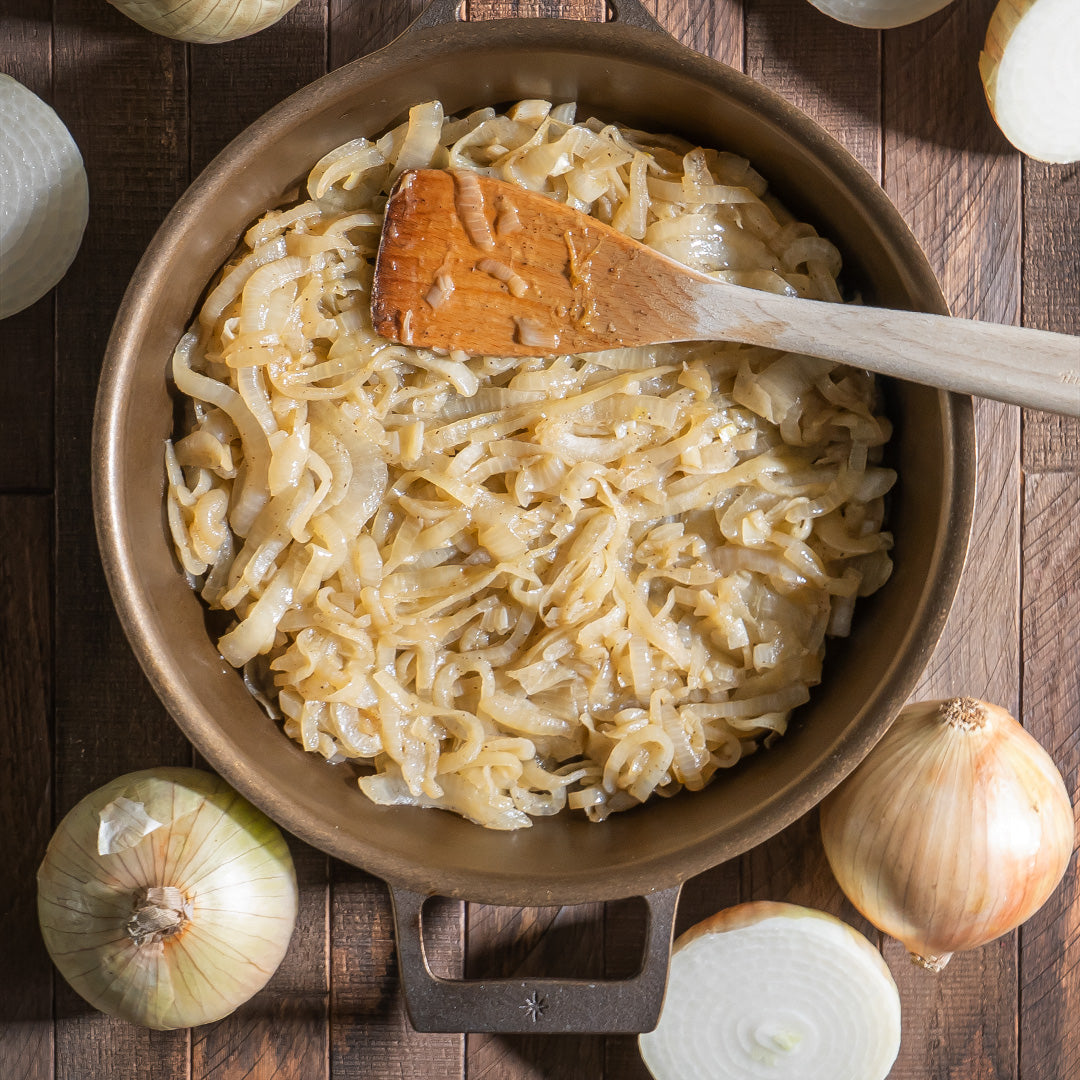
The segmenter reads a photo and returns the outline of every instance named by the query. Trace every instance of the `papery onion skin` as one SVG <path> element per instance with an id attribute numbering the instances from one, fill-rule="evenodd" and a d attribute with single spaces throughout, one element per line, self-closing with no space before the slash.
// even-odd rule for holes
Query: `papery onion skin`
<path id="1" fill-rule="evenodd" d="M 976 948 L 1016 928 L 1044 904 L 1065 873 L 1075 841 L 1074 813 L 1062 777 L 1044 749 L 1005 709 L 970 697 L 910 704 L 854 773 L 823 801 L 820 810 L 822 840 L 830 866 L 847 898 L 875 926 L 899 940 L 921 966 L 940 971 L 954 952 Z"/>
<path id="2" fill-rule="evenodd" d="M 214 44 L 232 41 L 258 32 L 281 20 L 300 0 L 189 0 L 179 5 L 172 0 L 108 0 L 113 6 L 146 29 L 166 37 L 201 44 Z"/>
<path id="3" fill-rule="evenodd" d="M 168 1030 L 208 1023 L 228 1015 L 265 985 L 284 957 L 296 919 L 298 895 L 292 859 L 281 832 L 264 815 L 213 774 L 191 768 L 158 768 L 122 776 L 87 796 L 59 823 L 37 875 L 39 920 L 46 947 L 57 968 L 76 991 L 98 1010 L 153 1029 Z M 97 855 L 100 813 L 120 796 L 144 805 L 150 818 L 164 823 L 132 846 L 113 854 Z M 149 889 L 185 901 L 176 933 L 149 934 L 132 919 Z"/>

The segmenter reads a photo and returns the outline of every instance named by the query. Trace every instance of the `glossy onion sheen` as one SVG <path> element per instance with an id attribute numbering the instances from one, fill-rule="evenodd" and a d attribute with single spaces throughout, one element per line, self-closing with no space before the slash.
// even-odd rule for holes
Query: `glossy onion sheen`
<path id="1" fill-rule="evenodd" d="M 899 993 L 884 960 L 863 936 L 830 914 L 794 905 L 760 901 L 726 909 L 689 930 L 674 944 L 663 1010 L 656 1030 L 639 1036 L 641 1056 L 655 1080 L 884 1080 L 899 1051 L 901 1020 Z"/>
<path id="2" fill-rule="evenodd" d="M 1075 828 L 1072 808 L 1061 776 L 1045 750 L 1003 709 L 970 698 L 910 704 L 854 773 L 821 803 L 821 829 L 826 855 L 843 892 L 869 921 L 904 944 L 922 965 L 939 970 L 953 952 L 978 947 L 1017 927 L 1043 904 L 1060 881 L 1073 849 Z"/>
<path id="3" fill-rule="evenodd" d="M 286 952 L 297 912 L 297 887 L 290 853 L 278 828 L 216 776 L 196 769 L 171 768 L 128 774 L 85 797 L 60 823 L 37 875 L 39 919 L 46 946 L 56 966 L 76 991 L 99 1010 L 152 1028 L 170 1029 L 207 1023 L 227 1015 L 266 984 Z M 188 916 L 181 929 L 164 937 L 135 941 L 128 929 L 138 898 L 148 889 L 163 890 L 183 901 Z M 151 821 L 129 839 L 120 836 L 115 853 L 99 855 L 99 833 L 102 811 L 120 800 Z"/>
<path id="4" fill-rule="evenodd" d="M 81 155 L 67 128 L 50 106 L 13 78 L 0 73 L 0 320 L 33 304 L 58 283 L 67 270 L 80 247 L 88 215 L 88 185 Z"/>

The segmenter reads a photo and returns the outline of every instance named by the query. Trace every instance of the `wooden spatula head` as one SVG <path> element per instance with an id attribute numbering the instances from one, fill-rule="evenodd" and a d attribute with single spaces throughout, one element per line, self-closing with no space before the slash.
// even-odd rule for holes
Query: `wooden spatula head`
<path id="1" fill-rule="evenodd" d="M 692 321 L 694 279 L 708 281 L 603 224 L 540 193 L 467 171 L 418 170 L 403 173 L 388 202 L 372 292 L 374 330 L 383 336 L 413 346 L 462 350 L 470 354 L 519 356 L 581 352 L 687 338 L 687 320 Z"/>

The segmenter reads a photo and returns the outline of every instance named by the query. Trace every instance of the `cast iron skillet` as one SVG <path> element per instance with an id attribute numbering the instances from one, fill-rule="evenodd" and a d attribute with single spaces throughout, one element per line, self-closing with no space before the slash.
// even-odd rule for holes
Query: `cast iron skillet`
<path id="1" fill-rule="evenodd" d="M 618 0 L 608 24 L 519 19 L 474 23 L 457 22 L 456 0 L 435 0 L 401 38 L 301 89 L 242 133 L 210 164 L 168 215 L 135 272 L 116 319 L 100 379 L 93 454 L 96 525 L 109 586 L 130 643 L 166 707 L 214 769 L 273 818 L 308 843 L 386 879 L 392 893 L 409 1015 L 420 1030 L 637 1031 L 654 1027 L 662 996 L 676 898 L 683 880 L 760 843 L 813 807 L 865 756 L 909 695 L 944 624 L 964 560 L 973 504 L 974 440 L 970 399 L 895 381 L 885 387 L 896 432 L 891 452 L 901 479 L 891 498 L 890 523 L 896 535 L 894 578 L 858 609 L 852 638 L 832 645 L 822 684 L 777 747 L 754 756 L 703 792 L 650 803 L 599 825 L 565 814 L 512 834 L 487 831 L 446 813 L 374 806 L 360 794 L 347 767 L 332 767 L 295 746 L 260 709 L 212 645 L 201 605 L 178 571 L 164 522 L 162 447 L 174 424 L 166 373 L 172 349 L 191 318 L 202 290 L 251 220 L 284 200 L 321 154 L 356 135 L 375 135 L 403 118 L 412 104 L 438 96 L 449 113 L 529 97 L 578 101 L 586 113 L 656 131 L 669 131 L 748 156 L 791 210 L 837 242 L 845 258 L 844 282 L 875 304 L 947 313 L 941 293 L 919 247 L 877 184 L 840 146 L 796 109 L 747 77 L 675 43 L 636 0 Z M 640 895 L 650 904 L 650 927 L 643 969 L 631 980 L 598 984 L 575 980 L 497 980 L 479 984 L 433 977 L 424 958 L 420 932 L 422 899 L 433 893 L 488 903 L 521 906 L 577 903 Z"/>

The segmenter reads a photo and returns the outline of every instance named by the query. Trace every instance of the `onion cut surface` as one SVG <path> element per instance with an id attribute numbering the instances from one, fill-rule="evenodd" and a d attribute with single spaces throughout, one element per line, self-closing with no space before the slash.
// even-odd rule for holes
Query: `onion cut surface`
<path id="1" fill-rule="evenodd" d="M 1074 0 L 1001 0 L 991 19 L 979 66 L 990 110 L 1004 135 L 1023 154 L 1050 163 L 1071 163 L 1080 160 L 1080 67 L 1076 62 L 1080 52 L 1080 5 Z"/>
<path id="2" fill-rule="evenodd" d="M 885 1080 L 899 1051 L 901 1018 L 898 990 L 882 957 L 861 934 L 829 914 L 795 905 L 760 901 L 729 908 L 691 928 L 677 940 L 673 950 L 665 1000 L 657 1029 L 638 1037 L 642 1058 L 655 1080 Z"/>
<path id="3" fill-rule="evenodd" d="M 953 0 L 809 0 L 812 4 L 825 14 L 841 22 L 860 27 L 882 29 L 904 26 L 925 18 L 946 7 Z"/>
<path id="4" fill-rule="evenodd" d="M 81 155 L 67 128 L 50 106 L 17 80 L 0 73 L 0 320 L 14 314 L 36 302 L 60 281 L 79 250 L 88 215 L 88 185 Z"/>

